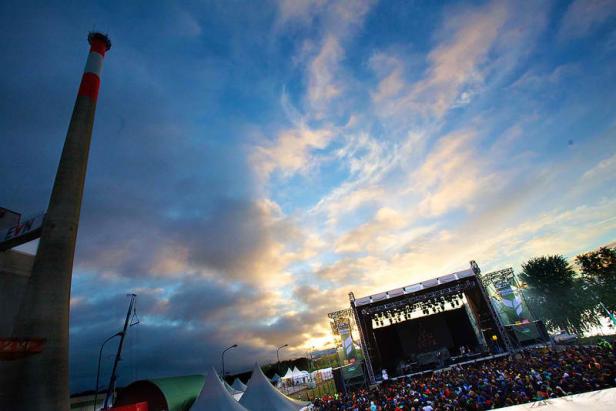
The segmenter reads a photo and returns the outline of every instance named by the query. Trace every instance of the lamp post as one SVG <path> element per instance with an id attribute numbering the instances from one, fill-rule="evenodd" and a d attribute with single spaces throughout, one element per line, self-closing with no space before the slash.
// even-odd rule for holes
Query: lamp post
<path id="1" fill-rule="evenodd" d="M 224 350 L 223 351 L 221 356 L 222 360 L 222 377 L 224 381 L 225 375 L 224 358 L 224 356 L 225 352 L 233 348 L 239 347 L 238 346 L 237 344 L 233 344 L 233 345 L 229 347 Z"/>
<path id="2" fill-rule="evenodd" d="M 98 395 L 99 384 L 100 368 L 102 351 L 106 343 L 113 339 L 114 338 L 122 335 L 122 332 L 117 332 L 117 333 L 111 336 L 104 341 L 101 346 L 99 352 L 97 370 L 96 384 L 94 400 L 94 410 L 96 410 L 96 403 Z"/>
<path id="3" fill-rule="evenodd" d="M 285 344 L 277 348 L 277 367 L 278 373 L 281 373 L 280 367 L 279 350 L 283 348 L 288 347 L 288 344 Z M 286 383 L 284 383 L 283 386 L 284 388 L 286 385 Z"/>
<path id="4" fill-rule="evenodd" d="M 283 348 L 288 347 L 288 344 L 285 344 L 277 348 L 277 359 L 278 369 L 279 367 L 280 360 L 279 357 L 279 350 Z M 279 371 L 280 373 L 280 370 Z"/>

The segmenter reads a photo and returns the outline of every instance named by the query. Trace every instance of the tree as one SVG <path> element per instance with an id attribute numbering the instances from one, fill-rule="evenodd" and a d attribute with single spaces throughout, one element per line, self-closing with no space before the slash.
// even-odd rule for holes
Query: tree
<path id="1" fill-rule="evenodd" d="M 558 328 L 580 333 L 599 323 L 593 314 L 594 304 L 590 293 L 583 280 L 579 278 L 567 260 L 561 255 L 536 257 L 523 264 L 520 278 L 528 284 L 528 299 L 535 316 L 546 321 L 548 328 L 554 329 Z"/>
<path id="2" fill-rule="evenodd" d="M 581 272 L 584 279 L 588 284 L 593 294 L 596 298 L 612 308 L 616 305 L 616 248 L 601 247 L 599 250 L 576 256 L 576 262 L 580 267 Z"/>

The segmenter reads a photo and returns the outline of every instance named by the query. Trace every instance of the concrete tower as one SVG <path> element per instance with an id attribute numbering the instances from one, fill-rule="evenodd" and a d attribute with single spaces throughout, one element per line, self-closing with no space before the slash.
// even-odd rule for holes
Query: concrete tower
<path id="1" fill-rule="evenodd" d="M 90 51 L 74 107 L 56 176 L 31 275 L 13 329 L 13 336 L 19 338 L 45 338 L 45 344 L 41 353 L 9 362 L 10 375 L 4 372 L 0 379 L 0 409 L 69 411 L 69 360 L 68 356 L 69 342 L 69 308 L 73 261 L 90 143 L 100 82 L 100 77 L 104 55 L 111 48 L 111 42 L 105 34 L 91 32 L 88 37 Z"/>

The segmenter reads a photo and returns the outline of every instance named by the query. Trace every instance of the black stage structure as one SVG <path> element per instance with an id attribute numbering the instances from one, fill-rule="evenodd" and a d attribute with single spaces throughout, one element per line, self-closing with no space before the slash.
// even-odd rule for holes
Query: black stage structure
<path id="1" fill-rule="evenodd" d="M 512 343 L 489 299 L 486 289 L 481 281 L 479 266 L 472 260 L 469 269 L 407 286 L 357 299 L 350 293 L 350 303 L 359 330 L 368 378 L 373 385 L 381 378 L 384 368 L 389 378 L 489 356 L 512 351 Z"/>

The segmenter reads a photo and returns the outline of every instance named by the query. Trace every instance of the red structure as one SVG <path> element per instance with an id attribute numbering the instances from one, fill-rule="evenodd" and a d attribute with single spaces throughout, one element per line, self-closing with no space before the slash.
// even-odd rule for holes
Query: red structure
<path id="1" fill-rule="evenodd" d="M 110 408 L 108 409 L 111 411 L 148 411 L 148 403 L 146 402 L 140 402 L 140 403 Z"/>

